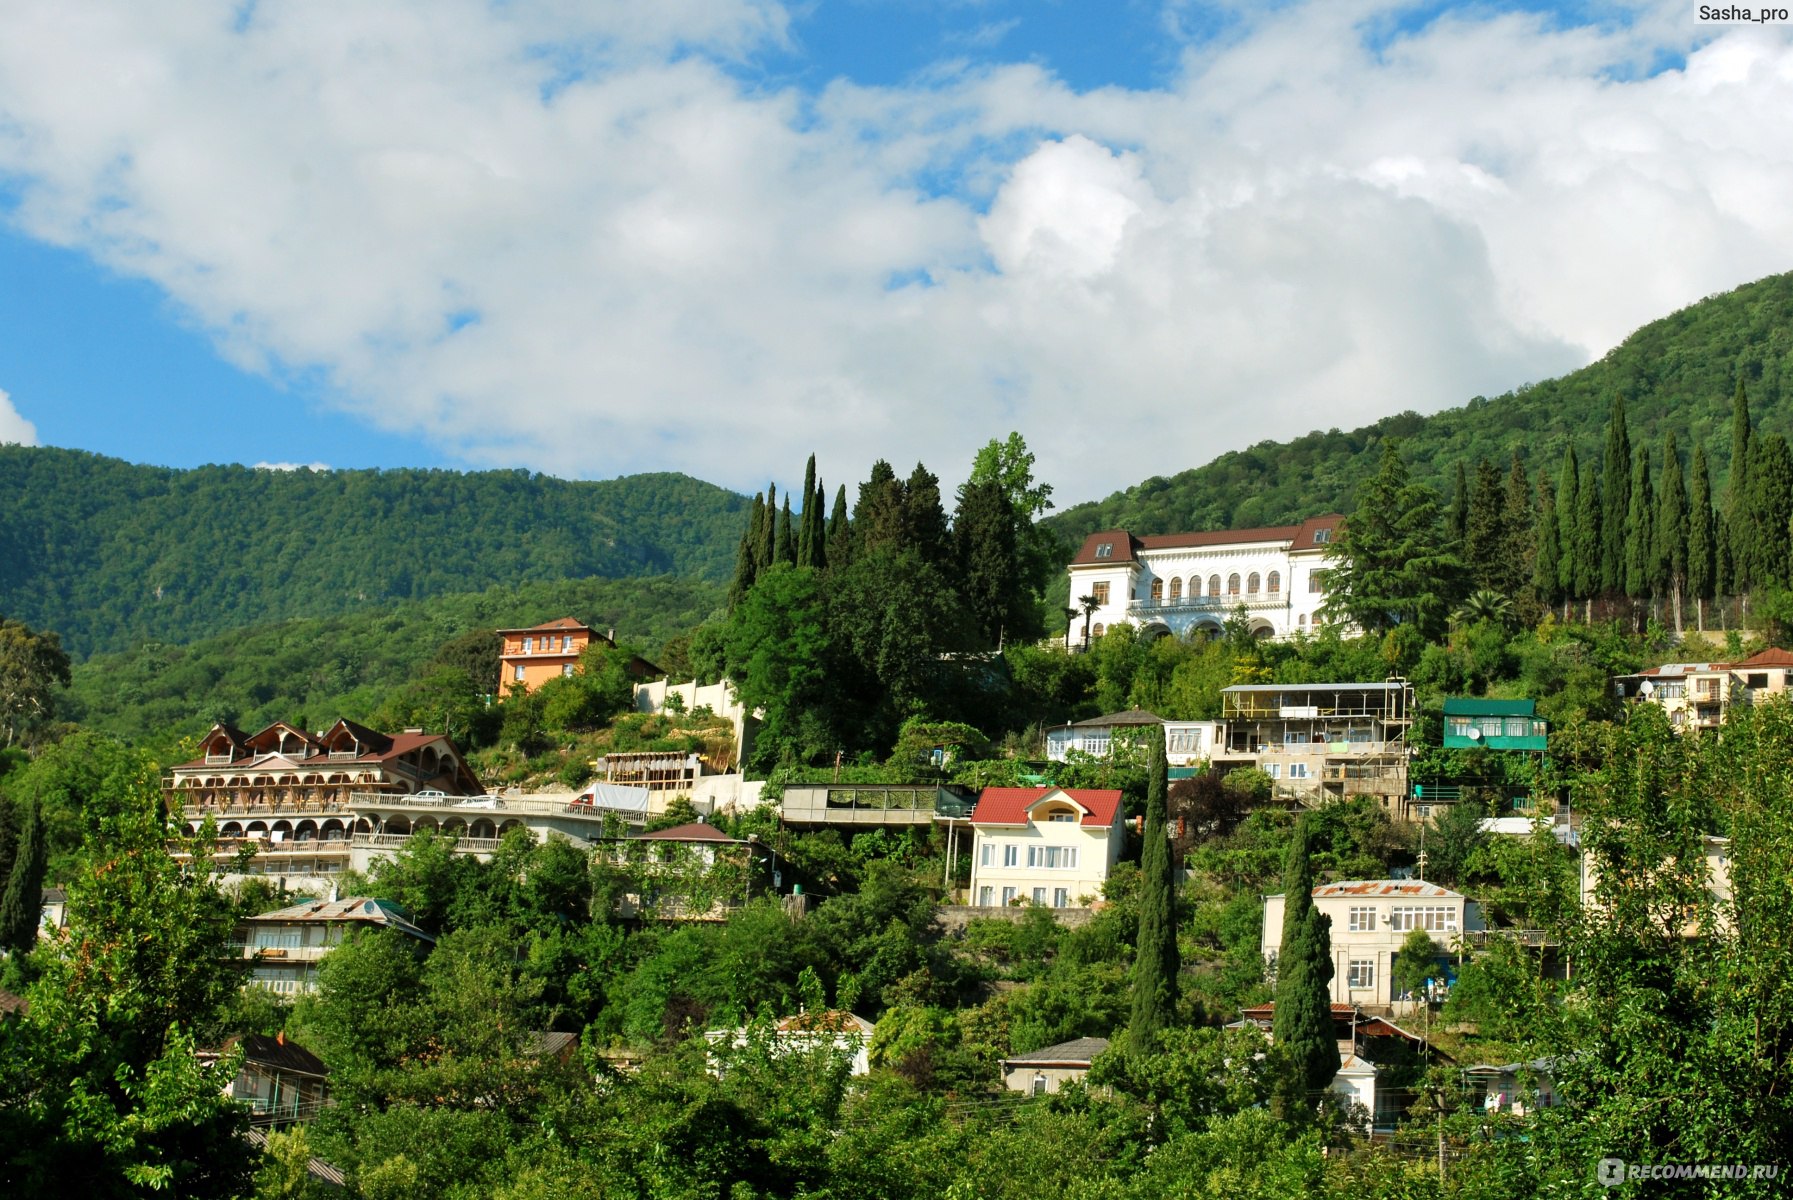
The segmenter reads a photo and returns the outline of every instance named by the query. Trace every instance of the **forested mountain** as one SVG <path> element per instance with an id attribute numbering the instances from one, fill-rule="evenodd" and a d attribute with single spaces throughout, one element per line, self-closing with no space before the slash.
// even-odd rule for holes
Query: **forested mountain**
<path id="1" fill-rule="evenodd" d="M 1098 529 L 1125 528 L 1138 534 L 1285 524 L 1325 511 L 1349 511 L 1356 487 L 1377 470 L 1377 444 L 1398 436 L 1413 479 L 1450 496 L 1456 465 L 1484 459 L 1504 469 L 1516 451 L 1530 476 L 1554 472 L 1571 442 L 1582 461 L 1597 461 L 1614 395 L 1623 395 L 1632 436 L 1639 445 L 1658 445 L 1671 429 L 1687 455 L 1703 446 L 1717 489 L 1728 478 L 1732 446 L 1728 423 L 1738 382 L 1745 384 L 1757 425 L 1765 431 L 1793 433 L 1793 275 L 1783 273 L 1703 301 L 1639 329 L 1600 361 L 1566 376 L 1428 416 L 1405 412 L 1348 432 L 1318 431 L 1285 443 L 1267 441 L 1168 478 L 1155 477 L 1104 499 L 1066 509 L 1048 523 L 1072 540 Z"/>
<path id="2" fill-rule="evenodd" d="M 572 482 L 520 471 L 460 472 L 434 470 L 276 471 L 227 465 L 181 470 L 137 465 L 73 450 L 0 446 L 0 614 L 58 632 L 76 657 L 150 641 L 181 642 L 292 617 L 320 617 L 516 582 L 662 575 L 721 581 L 732 567 L 745 498 L 678 474 L 648 474 L 608 481 Z"/>
<path id="3" fill-rule="evenodd" d="M 66 716 L 88 728 L 138 738 L 201 732 L 217 720 L 230 720 L 252 730 L 278 718 L 309 726 L 341 716 L 366 720 L 397 690 L 414 681 L 444 643 L 474 631 L 526 626 L 570 614 L 656 657 L 670 638 L 699 624 L 722 605 L 722 586 L 699 580 L 656 577 L 624 580 L 583 579 L 494 586 L 481 593 L 448 595 L 384 606 L 375 611 L 289 620 L 213 636 L 183 647 L 150 641 L 125 652 L 97 655 L 75 666 Z"/>

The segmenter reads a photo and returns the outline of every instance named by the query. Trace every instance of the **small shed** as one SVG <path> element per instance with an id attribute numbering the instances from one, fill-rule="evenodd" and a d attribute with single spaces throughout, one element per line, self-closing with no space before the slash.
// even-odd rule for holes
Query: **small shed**
<path id="1" fill-rule="evenodd" d="M 1065 1083 L 1086 1077 L 1094 1059 L 1110 1047 L 1110 1039 L 1096 1037 L 1085 1037 L 1004 1059 L 1001 1063 L 1005 1085 L 1009 1090 L 1031 1095 L 1055 1094 Z"/>

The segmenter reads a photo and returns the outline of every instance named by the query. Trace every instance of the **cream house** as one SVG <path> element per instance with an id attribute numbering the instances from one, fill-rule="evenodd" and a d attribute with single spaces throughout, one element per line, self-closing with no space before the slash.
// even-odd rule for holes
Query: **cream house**
<path id="1" fill-rule="evenodd" d="M 1313 888 L 1314 907 L 1331 919 L 1330 938 L 1334 961 L 1332 1001 L 1376 1012 L 1417 1009 L 1424 998 L 1397 993 L 1393 983 L 1393 968 L 1403 942 L 1416 930 L 1426 931 L 1441 952 L 1451 951 L 1463 932 L 1486 929 L 1479 905 L 1463 895 L 1437 885 L 1411 880 L 1340 881 Z M 1274 965 L 1279 948 L 1285 896 L 1265 896 L 1261 949 L 1267 963 Z M 1442 955 L 1434 961 L 1434 995 L 1447 989 L 1454 976 L 1454 961 Z"/>
<path id="2" fill-rule="evenodd" d="M 1124 831 L 1120 791 L 1042 788 L 985 788 L 971 817 L 974 838 L 971 892 L 974 904 L 985 907 L 1026 902 L 1053 908 L 1083 907 L 1100 897 L 1105 882 L 1123 847 Z"/>

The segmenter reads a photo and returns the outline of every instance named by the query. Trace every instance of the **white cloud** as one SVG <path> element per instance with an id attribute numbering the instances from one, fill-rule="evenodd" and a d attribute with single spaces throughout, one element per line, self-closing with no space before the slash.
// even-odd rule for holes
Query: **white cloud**
<path id="1" fill-rule="evenodd" d="M 0 389 L 0 444 L 10 443 L 31 446 L 38 445 L 38 435 L 34 424 L 20 415 L 11 401 L 9 393 Z"/>
<path id="2" fill-rule="evenodd" d="M 1410 408 L 1435 409 L 1588 362 L 1637 325 L 1717 290 L 1793 265 L 1793 122 L 1793 55 L 1784 29 L 1695 28 L 1664 4 L 1609 28 L 1558 28 L 1532 15 L 1448 16 L 1417 32 L 1390 34 L 1388 6 L 1332 0 L 1250 18 L 1223 43 L 1190 49 L 1182 76 L 1163 91 L 1071 91 L 1038 66 L 950 67 L 901 89 L 834 84 L 815 97 L 740 83 L 726 67 L 786 41 L 786 13 L 769 2 L 589 5 L 259 3 L 238 30 L 235 4 L 69 6 L 16 2 L 0 50 L 0 170 L 17 182 L 20 228 L 163 286 L 241 364 L 321 371 L 339 404 L 376 426 L 422 436 L 473 464 L 518 463 L 573 476 L 674 468 L 740 487 L 790 475 L 813 448 L 832 487 L 883 454 L 903 469 L 920 457 L 952 484 L 977 443 L 1020 428 L 1066 502 L 1196 464 L 1225 449 Z M 1683 70 L 1640 72 L 1663 53 L 1688 55 Z"/>
<path id="3" fill-rule="evenodd" d="M 329 464 L 321 462 L 304 463 L 259 461 L 253 464 L 252 469 L 288 472 L 302 469 L 320 472 L 332 470 Z"/>

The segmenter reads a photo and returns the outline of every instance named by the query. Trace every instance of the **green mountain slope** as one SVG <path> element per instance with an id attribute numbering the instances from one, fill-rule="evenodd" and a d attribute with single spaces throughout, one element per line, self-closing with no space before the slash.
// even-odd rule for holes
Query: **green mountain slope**
<path id="1" fill-rule="evenodd" d="M 571 614 L 655 655 L 669 636 L 690 629 L 712 615 L 723 602 L 724 587 L 705 581 L 657 577 L 623 580 L 585 579 L 498 586 L 476 594 L 449 595 L 385 606 L 379 611 L 290 620 L 210 637 L 185 646 L 146 642 L 127 652 L 95 656 L 76 665 L 64 716 L 91 728 L 138 739 L 200 733 L 217 720 L 232 720 L 252 731 L 277 718 L 315 725 L 342 716 L 367 720 L 392 691 L 414 681 L 442 643 L 473 630 L 525 626 Z"/>
<path id="2" fill-rule="evenodd" d="M 1050 520 L 1061 535 L 1076 540 L 1097 529 L 1122 528 L 1142 534 L 1291 523 L 1320 512 L 1349 509 L 1356 487 L 1377 465 L 1376 447 L 1388 436 L 1400 437 L 1415 480 L 1429 483 L 1448 496 L 1457 462 L 1488 458 L 1503 470 L 1516 449 L 1534 480 L 1540 465 L 1555 476 L 1565 446 L 1573 439 L 1580 460 L 1597 462 L 1613 395 L 1625 396 L 1632 443 L 1659 454 L 1663 435 L 1672 428 L 1688 460 L 1696 441 L 1704 446 L 1718 487 L 1728 472 L 1730 453 L 1728 423 L 1736 383 L 1745 382 L 1756 427 L 1793 434 L 1793 273 L 1771 277 L 1703 301 L 1638 330 L 1601 360 L 1572 374 L 1428 416 L 1405 412 L 1349 432 L 1315 432 L 1285 443 L 1267 441 L 1168 478 L 1156 477 L 1097 502 L 1070 507 Z"/>
<path id="3" fill-rule="evenodd" d="M 0 613 L 58 633 L 74 655 L 122 649 L 143 641 L 180 642 L 291 617 L 318 617 L 517 582 L 668 574 L 720 582 L 732 568 L 745 499 L 725 490 L 678 474 L 651 474 L 598 482 L 573 482 L 517 471 L 466 473 L 434 470 L 274 471 L 231 466 L 180 470 L 135 465 L 82 452 L 0 445 Z"/>

